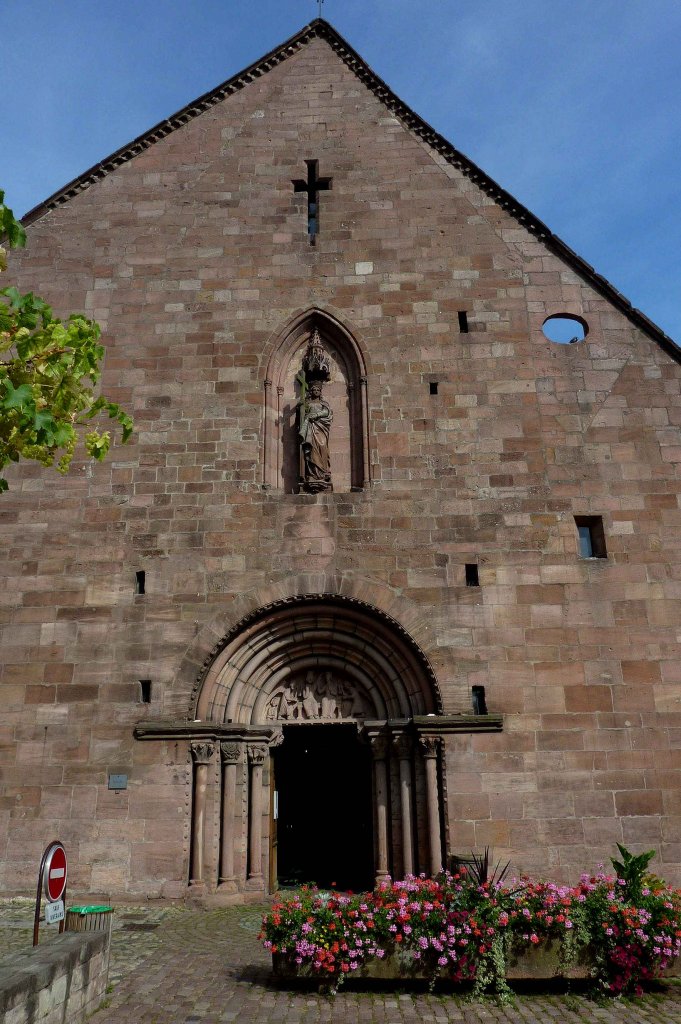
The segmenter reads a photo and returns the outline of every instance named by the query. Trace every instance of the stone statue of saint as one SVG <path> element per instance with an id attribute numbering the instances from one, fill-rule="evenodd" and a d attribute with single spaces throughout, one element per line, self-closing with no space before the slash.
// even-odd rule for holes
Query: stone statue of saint
<path id="1" fill-rule="evenodd" d="M 299 407 L 299 434 L 304 466 L 304 489 L 310 493 L 315 493 L 332 490 L 329 448 L 330 429 L 333 417 L 331 408 L 322 395 L 322 382 L 314 379 L 310 384 L 306 394 Z"/>

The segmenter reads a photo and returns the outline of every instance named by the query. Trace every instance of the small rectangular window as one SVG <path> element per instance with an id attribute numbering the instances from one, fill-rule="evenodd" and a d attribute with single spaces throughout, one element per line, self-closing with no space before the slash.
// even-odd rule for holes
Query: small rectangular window
<path id="1" fill-rule="evenodd" d="M 429 391 L 430 395 L 438 395 L 438 382 L 432 381 L 429 385 Z"/>
<path id="2" fill-rule="evenodd" d="M 135 572 L 136 580 L 136 594 L 141 595 L 145 595 L 146 575 L 145 570 L 139 570 Z"/>
<path id="3" fill-rule="evenodd" d="M 578 534 L 579 554 L 581 558 L 607 558 L 607 553 L 602 516 L 574 516 Z"/>
<path id="4" fill-rule="evenodd" d="M 460 333 L 468 333 L 469 329 L 467 313 L 466 311 L 458 311 L 458 320 Z"/>
<path id="5" fill-rule="evenodd" d="M 151 696 L 152 680 L 145 679 L 140 681 L 140 703 L 151 704 Z"/>
<path id="6" fill-rule="evenodd" d="M 477 564 L 465 564 L 465 574 L 466 586 L 471 587 L 480 587 L 479 578 L 479 570 Z"/>
<path id="7" fill-rule="evenodd" d="M 488 714 L 486 702 L 485 687 L 483 686 L 472 686 L 472 700 L 473 710 L 475 715 L 484 715 Z"/>

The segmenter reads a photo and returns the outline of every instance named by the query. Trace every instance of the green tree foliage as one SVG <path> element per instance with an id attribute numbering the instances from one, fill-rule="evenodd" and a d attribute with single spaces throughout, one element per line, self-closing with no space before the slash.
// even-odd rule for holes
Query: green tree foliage
<path id="1" fill-rule="evenodd" d="M 73 313 L 66 322 L 56 319 L 45 302 L 31 293 L 21 295 L 16 288 L 0 289 L 0 470 L 21 459 L 33 459 L 49 467 L 55 463 L 58 472 L 67 473 L 78 443 L 81 439 L 89 456 L 99 461 L 104 459 L 111 445 L 110 431 L 95 429 L 90 421 L 99 414 L 106 414 L 120 425 L 124 444 L 134 429 L 131 417 L 115 403 L 96 396 L 94 390 L 100 379 L 104 347 L 99 343 L 100 329 L 98 323 Z M 0 189 L 0 239 L 5 238 L 10 248 L 24 246 L 26 239 L 24 229 L 4 202 L 4 194 Z M 0 246 L 0 271 L 6 270 L 7 252 Z M 0 492 L 8 489 L 7 481 L 0 476 Z"/>

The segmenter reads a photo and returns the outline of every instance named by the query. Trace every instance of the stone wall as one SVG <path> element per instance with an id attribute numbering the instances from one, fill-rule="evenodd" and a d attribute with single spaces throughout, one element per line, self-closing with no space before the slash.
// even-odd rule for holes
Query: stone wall
<path id="1" fill-rule="evenodd" d="M 12 954 L 0 961 L 0 1018 L 4 1024 L 62 1024 L 67 1021 L 71 1024 L 77 1024 L 97 1010 L 104 997 L 108 980 L 110 932 L 106 931 L 88 933 L 65 933 L 44 944 L 24 952 Z"/>
<path id="2" fill-rule="evenodd" d="M 135 413 L 136 435 L 99 466 L 76 461 L 67 479 L 33 463 L 12 469 L 9 495 L 2 495 L 1 691 L 0 890 L 27 891 L 46 841 L 57 833 L 69 849 L 71 880 L 78 890 L 180 895 L 188 882 L 192 769 L 188 742 L 137 743 L 132 730 L 139 719 L 187 719 L 203 663 L 239 620 L 274 602 L 305 594 L 343 594 L 389 613 L 419 643 L 437 678 L 445 714 L 471 711 L 471 686 L 485 686 L 488 709 L 504 716 L 504 733 L 447 739 L 448 847 L 459 854 L 489 843 L 518 870 L 573 877 L 611 854 L 615 840 L 658 850 L 655 870 L 681 884 L 681 368 L 674 358 L 477 183 L 411 131 L 322 39 L 313 39 L 282 62 L 29 225 L 27 250 L 11 255 L 18 286 L 42 294 L 62 315 L 79 308 L 101 321 L 107 348 L 103 390 Z M 288 326 L 318 308 L 350 331 L 366 364 L 368 487 L 312 496 L 263 487 L 267 369 Z M 319 174 L 333 176 L 333 190 L 322 194 L 319 238 L 309 245 L 304 200 L 292 190 L 308 159 L 319 159 Z M 544 317 L 564 311 L 585 319 L 590 331 L 581 344 L 554 345 L 541 333 Z M 575 515 L 602 515 L 609 557 L 580 559 L 575 521 Z M 107 790 L 108 773 L 127 774 L 127 791 Z M 478 563 L 480 587 L 465 586 L 465 564 Z M 141 705 L 140 680 L 151 680 L 151 704 Z M 146 594 L 135 593 L 137 570 L 146 571 Z M 460 332 L 459 311 L 467 311 L 469 332 Z M 219 832 L 219 806 L 206 808 Z"/>

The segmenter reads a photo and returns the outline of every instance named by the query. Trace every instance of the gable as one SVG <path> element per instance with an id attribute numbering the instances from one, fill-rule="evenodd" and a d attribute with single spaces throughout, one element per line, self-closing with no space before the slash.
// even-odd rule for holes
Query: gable
<path id="1" fill-rule="evenodd" d="M 256 62 L 210 92 L 205 94 L 90 169 L 27 214 L 23 222 L 28 225 L 82 193 L 184 126 L 263 78 L 317 40 L 323 41 L 393 117 L 425 144 L 443 169 L 452 168 L 459 172 L 499 210 L 503 211 L 565 264 L 676 360 L 681 362 L 679 350 L 672 339 L 630 303 L 627 299 L 528 210 L 400 100 L 336 31 L 324 19 L 316 19 L 297 34 Z"/>

